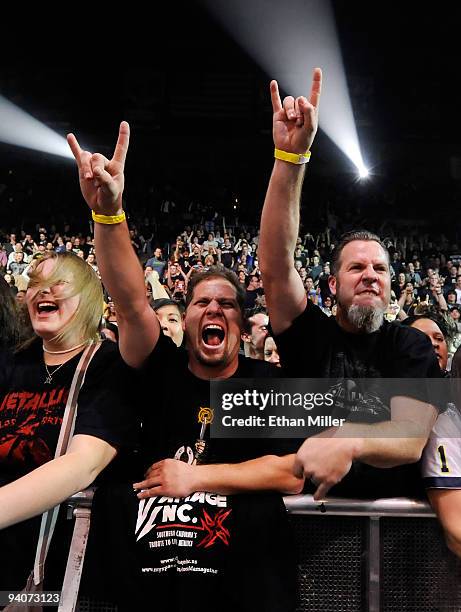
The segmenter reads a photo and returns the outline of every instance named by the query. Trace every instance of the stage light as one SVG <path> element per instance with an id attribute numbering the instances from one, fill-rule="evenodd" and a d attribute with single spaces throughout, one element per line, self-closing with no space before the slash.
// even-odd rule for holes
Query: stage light
<path id="1" fill-rule="evenodd" d="M 71 159 L 74 159 L 65 138 L 4 98 L 0 95 L 0 141 L 6 143 Z"/>
<path id="2" fill-rule="evenodd" d="M 360 174 L 365 166 L 362 157 L 348 89 L 346 76 L 340 51 L 333 12 L 329 0 L 289 0 L 285 3 L 277 0 L 203 0 L 209 10 L 222 25 L 265 71 L 270 79 L 275 78 L 289 96 L 309 95 L 313 67 L 319 66 L 323 69 L 324 81 L 319 117 L 320 127 L 351 161 Z"/>
<path id="3" fill-rule="evenodd" d="M 366 167 L 363 166 L 358 168 L 359 173 L 359 177 L 362 179 L 370 177 L 369 176 L 369 172 Z"/>

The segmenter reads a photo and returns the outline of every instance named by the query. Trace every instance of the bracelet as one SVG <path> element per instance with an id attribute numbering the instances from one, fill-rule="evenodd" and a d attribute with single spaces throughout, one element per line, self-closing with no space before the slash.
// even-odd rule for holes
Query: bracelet
<path id="1" fill-rule="evenodd" d="M 97 214 L 92 210 L 92 218 L 96 223 L 112 225 L 113 224 L 117 224 L 121 223 L 126 220 L 126 215 L 124 210 L 122 213 L 117 215 L 105 215 Z"/>
<path id="2" fill-rule="evenodd" d="M 305 164 L 310 161 L 311 153 L 309 150 L 308 152 L 299 154 L 287 152 L 279 149 L 275 148 L 274 153 L 274 158 L 281 160 L 294 164 L 298 165 Z"/>

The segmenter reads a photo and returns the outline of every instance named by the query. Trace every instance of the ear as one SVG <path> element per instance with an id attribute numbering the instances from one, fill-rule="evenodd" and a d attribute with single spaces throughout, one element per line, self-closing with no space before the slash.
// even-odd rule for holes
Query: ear
<path id="1" fill-rule="evenodd" d="M 251 343 L 251 335 L 246 332 L 242 332 L 241 334 L 241 338 L 243 342 L 250 343 Z"/>
<path id="2" fill-rule="evenodd" d="M 328 281 L 329 288 L 332 295 L 336 296 L 336 286 L 337 284 L 336 277 L 332 275 L 330 275 Z"/>

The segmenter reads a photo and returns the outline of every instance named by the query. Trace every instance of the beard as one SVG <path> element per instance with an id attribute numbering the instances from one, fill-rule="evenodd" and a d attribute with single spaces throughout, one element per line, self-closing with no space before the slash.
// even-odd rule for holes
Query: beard
<path id="1" fill-rule="evenodd" d="M 382 325 L 384 318 L 384 310 L 371 306 L 362 306 L 354 304 L 348 308 L 347 315 L 349 321 L 358 331 L 369 334 L 378 330 Z"/>

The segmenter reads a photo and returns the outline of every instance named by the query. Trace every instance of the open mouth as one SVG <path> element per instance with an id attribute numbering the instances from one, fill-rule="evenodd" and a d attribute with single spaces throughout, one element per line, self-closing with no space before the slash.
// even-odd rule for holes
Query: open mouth
<path id="1" fill-rule="evenodd" d="M 59 309 L 57 305 L 55 303 L 49 302 L 45 302 L 45 301 L 37 304 L 37 310 L 38 314 L 45 314 L 55 312 Z"/>
<path id="2" fill-rule="evenodd" d="M 225 337 L 225 333 L 222 327 L 218 325 L 214 324 L 209 324 L 204 327 L 202 331 L 202 339 L 205 345 L 209 346 L 214 347 L 221 345 Z"/>

